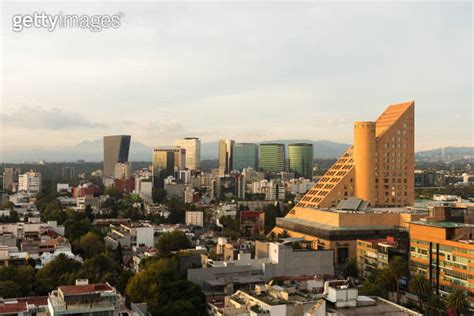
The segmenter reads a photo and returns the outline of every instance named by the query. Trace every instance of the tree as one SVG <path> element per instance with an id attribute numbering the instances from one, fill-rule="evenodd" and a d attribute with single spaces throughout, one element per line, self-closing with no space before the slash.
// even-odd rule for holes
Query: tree
<path id="1" fill-rule="evenodd" d="M 387 296 L 388 292 L 393 290 L 395 286 L 394 285 L 394 279 L 388 268 L 386 268 L 379 271 L 376 276 L 375 283 L 381 287 L 384 291 L 385 296 L 383 297 L 387 298 Z"/>
<path id="2" fill-rule="evenodd" d="M 19 267 L 11 266 L 5 266 L 0 268 L 0 283 L 2 284 L 0 292 L 0 297 L 10 297 L 27 296 L 33 293 L 33 286 L 35 274 L 35 269 L 28 265 L 26 266 Z M 15 285 L 10 288 L 7 286 L 13 281 Z"/>
<path id="3" fill-rule="evenodd" d="M 264 207 L 265 217 L 265 232 L 269 232 L 275 227 L 276 223 L 276 218 L 280 215 L 280 211 L 278 207 L 274 205 L 267 205 Z"/>
<path id="4" fill-rule="evenodd" d="M 73 259 L 69 258 L 65 254 L 60 254 L 52 261 L 47 264 L 41 269 L 37 272 L 36 277 L 36 282 L 35 289 L 37 295 L 47 295 L 51 290 L 55 289 L 60 285 L 72 285 L 75 281 L 82 266 L 81 263 Z"/>
<path id="5" fill-rule="evenodd" d="M 162 204 L 163 203 L 166 201 L 167 193 L 163 188 L 153 188 L 152 191 L 152 198 L 154 203 Z"/>
<path id="6" fill-rule="evenodd" d="M 4 281 L 0 281 L 0 296 L 3 298 L 13 298 L 17 297 L 22 296 L 22 293 L 19 285 L 15 282 L 11 280 L 6 280 Z"/>
<path id="7" fill-rule="evenodd" d="M 157 315 L 207 315 L 206 310 L 206 302 L 204 294 L 198 286 L 190 281 L 182 280 L 176 280 L 178 281 L 167 282 L 163 282 L 160 284 L 157 297 L 147 300 L 148 305 L 152 314 Z"/>
<path id="8" fill-rule="evenodd" d="M 447 300 L 447 307 L 454 310 L 459 314 L 465 313 L 468 311 L 469 303 L 467 299 L 466 295 L 464 291 L 460 289 L 455 289 L 448 295 Z"/>
<path id="9" fill-rule="evenodd" d="M 91 258 L 96 255 L 100 254 L 104 249 L 104 242 L 101 236 L 94 232 L 89 232 L 80 237 L 79 244 L 79 246 L 85 258 Z"/>
<path id="10" fill-rule="evenodd" d="M 276 236 L 275 232 L 272 231 L 267 237 L 267 240 L 273 242 L 277 240 L 277 236 Z"/>
<path id="11" fill-rule="evenodd" d="M 389 263 L 389 268 L 388 268 L 391 274 L 395 280 L 396 284 L 397 300 L 397 304 L 400 304 L 400 284 L 401 278 L 407 275 L 408 273 L 408 265 L 407 261 L 403 258 L 399 256 L 395 256 Z"/>
<path id="12" fill-rule="evenodd" d="M 436 316 L 440 316 L 444 315 L 445 305 L 444 301 L 437 295 L 431 295 L 426 305 L 426 313 L 427 315 Z"/>
<path id="13" fill-rule="evenodd" d="M 351 259 L 344 265 L 343 269 L 343 273 L 346 278 L 349 277 L 354 277 L 354 278 L 358 276 L 357 262 L 356 259 Z"/>
<path id="14" fill-rule="evenodd" d="M 169 232 L 161 234 L 157 242 L 157 248 L 159 252 L 160 257 L 169 257 L 172 251 L 176 251 L 177 250 L 190 248 L 192 246 L 190 241 L 188 237 L 183 232 L 179 231 L 172 231 L 174 232 Z"/>
<path id="15" fill-rule="evenodd" d="M 431 295 L 431 286 L 429 282 L 425 277 L 425 276 L 421 274 L 417 274 L 411 278 L 409 285 L 409 290 L 413 293 L 417 295 L 418 299 L 418 306 L 420 311 L 423 311 L 423 306 L 424 302 L 426 302 Z"/>
<path id="16" fill-rule="evenodd" d="M 177 279 L 177 263 L 175 258 L 163 258 L 161 259 L 156 259 L 148 260 L 141 271 L 129 279 L 126 289 L 126 292 L 133 302 L 142 302 L 155 295 L 158 290 L 158 283 L 164 281 L 164 276 L 168 276 L 174 272 Z"/>
<path id="17" fill-rule="evenodd" d="M 362 285 L 359 289 L 359 295 L 373 296 L 386 297 L 387 293 L 386 292 L 379 284 L 365 280 L 362 284 Z"/>

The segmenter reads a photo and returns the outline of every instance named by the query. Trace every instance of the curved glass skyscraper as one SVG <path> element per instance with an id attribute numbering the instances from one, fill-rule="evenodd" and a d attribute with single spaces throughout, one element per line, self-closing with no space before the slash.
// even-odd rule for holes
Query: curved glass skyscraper
<path id="1" fill-rule="evenodd" d="M 314 156 L 313 149 L 313 145 L 309 143 L 297 143 L 288 145 L 289 167 L 290 172 L 294 172 L 296 177 L 303 177 L 307 179 L 312 179 L 313 157 Z"/>

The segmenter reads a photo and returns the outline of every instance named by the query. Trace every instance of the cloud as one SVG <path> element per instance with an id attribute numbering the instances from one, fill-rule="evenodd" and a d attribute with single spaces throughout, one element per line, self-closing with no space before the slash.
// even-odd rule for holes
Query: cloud
<path id="1" fill-rule="evenodd" d="M 105 124 L 92 121 L 86 118 L 81 114 L 73 112 L 67 112 L 59 108 L 53 107 L 48 108 L 41 106 L 24 106 L 11 113 L 0 113 L 0 121 L 4 127 L 12 127 L 24 129 L 39 129 L 58 130 L 84 128 L 100 128 L 105 127 Z"/>

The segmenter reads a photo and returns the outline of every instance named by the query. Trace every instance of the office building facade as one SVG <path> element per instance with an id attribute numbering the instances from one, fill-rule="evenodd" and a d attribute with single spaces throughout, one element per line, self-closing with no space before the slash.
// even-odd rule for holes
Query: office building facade
<path id="1" fill-rule="evenodd" d="M 233 161 L 235 141 L 234 140 L 226 139 L 221 139 L 223 140 L 219 140 L 218 165 L 220 175 L 222 175 L 230 173 L 233 169 Z"/>
<path id="2" fill-rule="evenodd" d="M 5 167 L 3 173 L 3 189 L 9 191 L 13 191 L 14 193 L 17 189 L 18 185 L 19 176 L 21 173 L 21 169 L 16 167 Z"/>
<path id="3" fill-rule="evenodd" d="M 171 147 L 167 148 L 153 148 L 153 181 L 154 187 L 164 188 L 164 179 L 170 176 L 174 176 L 176 171 L 184 170 L 186 163 L 186 149 L 179 147 Z"/>
<path id="4" fill-rule="evenodd" d="M 436 294 L 447 295 L 455 289 L 460 289 L 464 291 L 470 304 L 470 309 L 474 311 L 474 272 L 472 267 L 474 262 L 474 242 L 471 237 L 474 230 L 472 225 L 461 223 L 451 222 L 415 221 L 410 223 L 410 271 L 412 275 L 422 274 L 429 280 L 433 290 Z"/>
<path id="5" fill-rule="evenodd" d="M 312 179 L 313 158 L 314 156 L 313 144 L 305 143 L 298 143 L 294 144 L 289 144 L 288 149 L 289 167 L 289 171 L 295 173 L 296 178 L 302 177 L 308 179 Z"/>
<path id="6" fill-rule="evenodd" d="M 131 136 L 127 135 L 114 135 L 110 136 L 104 136 L 103 143 L 104 141 L 104 176 L 110 177 L 114 177 L 115 173 L 115 167 L 117 163 L 127 162 L 128 161 L 130 145 L 131 140 Z"/>
<path id="7" fill-rule="evenodd" d="M 259 144 L 259 169 L 266 172 L 277 173 L 285 170 L 285 144 L 267 143 L 265 144 Z"/>
<path id="8" fill-rule="evenodd" d="M 20 175 L 19 177 L 18 186 L 18 191 L 24 191 L 30 193 L 36 194 L 40 192 L 41 192 L 41 183 L 42 185 L 41 173 L 30 170 L 30 171 Z"/>
<path id="9" fill-rule="evenodd" d="M 185 168 L 193 171 L 200 169 L 201 149 L 201 142 L 199 138 L 193 137 L 187 137 L 187 138 L 176 140 L 176 146 L 186 149 L 186 159 Z"/>
<path id="10" fill-rule="evenodd" d="M 234 170 L 242 171 L 245 168 L 251 168 L 255 170 L 258 166 L 258 151 L 256 143 L 236 143 L 234 148 L 233 167 Z"/>

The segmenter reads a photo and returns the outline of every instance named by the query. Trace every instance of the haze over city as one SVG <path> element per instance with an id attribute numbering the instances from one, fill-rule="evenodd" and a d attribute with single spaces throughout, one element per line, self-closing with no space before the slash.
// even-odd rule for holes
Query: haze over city
<path id="1" fill-rule="evenodd" d="M 137 5 L 126 3 L 101 4 L 85 3 L 2 3 L 2 78 L 1 112 L 1 151 L 32 149 L 58 149 L 88 140 L 96 140 L 107 134 L 131 134 L 135 140 L 150 146 L 170 145 L 179 137 L 196 136 L 207 142 L 227 137 L 242 141 L 260 141 L 276 139 L 309 139 L 352 143 L 352 122 L 362 119 L 374 120 L 388 104 L 416 100 L 416 151 L 447 146 L 473 146 L 472 74 L 472 4 L 468 2 L 452 4 L 438 3 L 329 4 L 325 3 L 141 3 Z M 17 33 L 11 31 L 11 15 L 38 11 L 46 12 L 123 14 L 121 28 L 99 32 L 60 29 L 53 32 L 30 28 Z"/>

